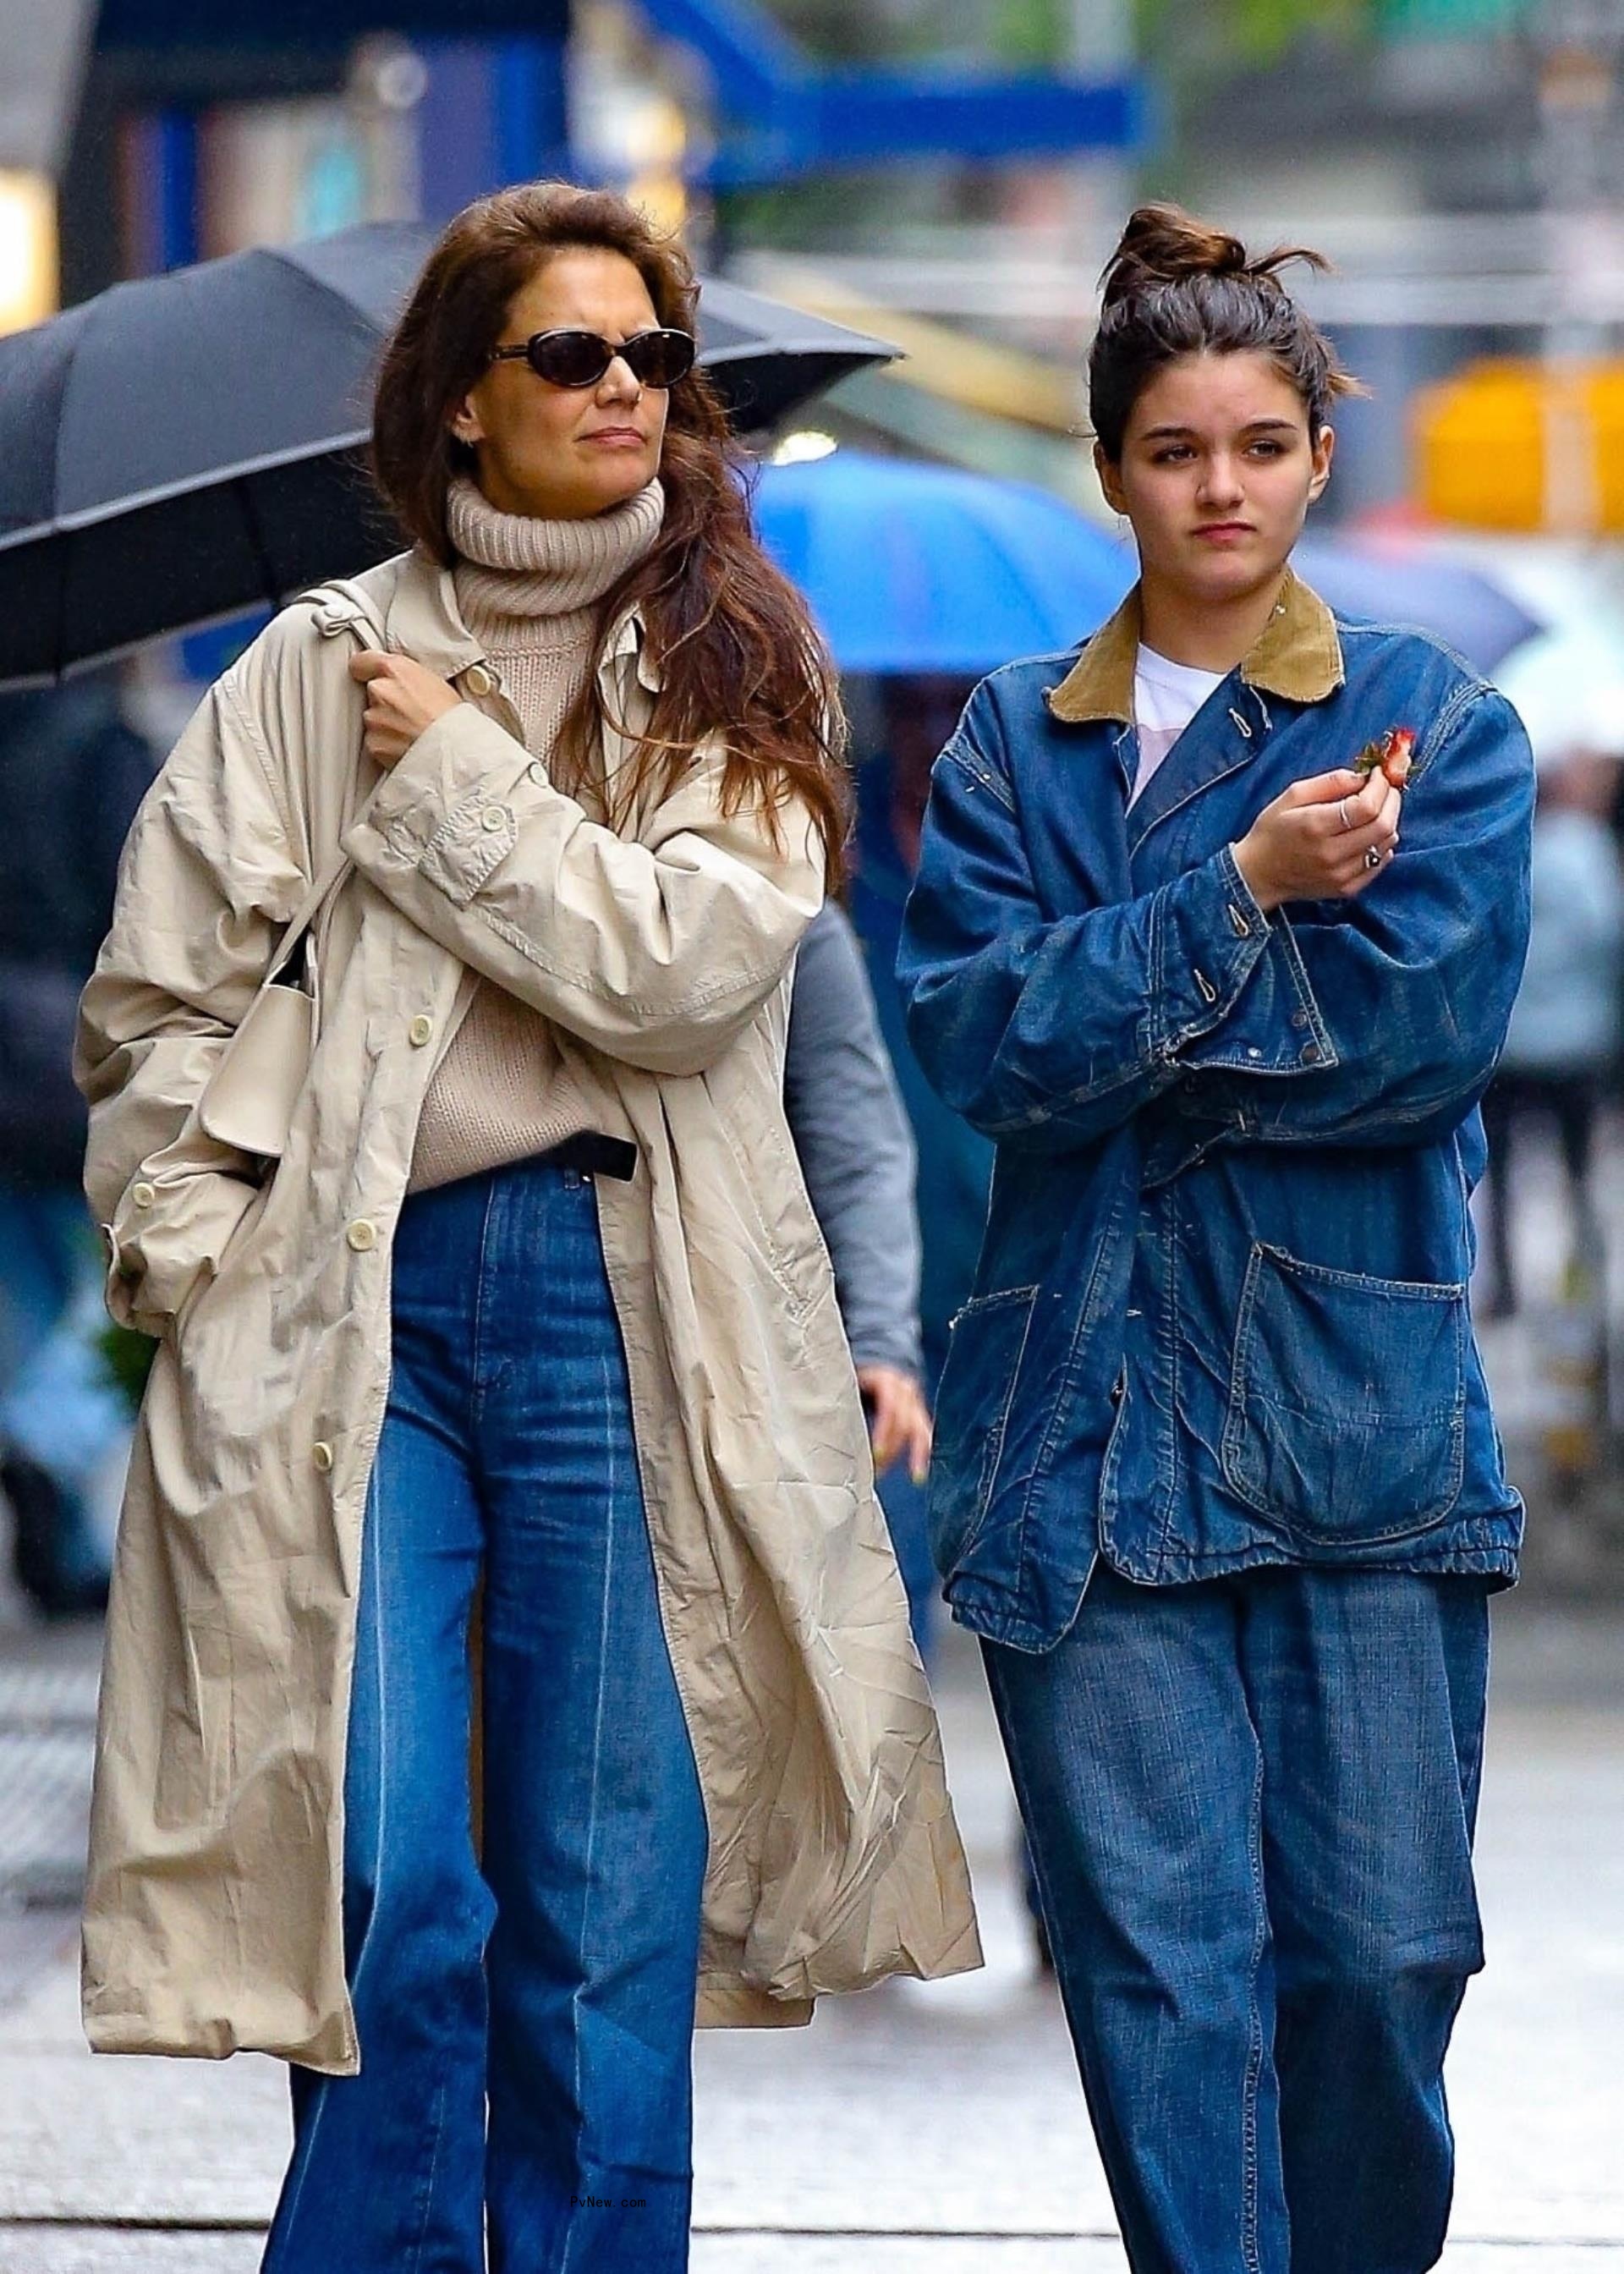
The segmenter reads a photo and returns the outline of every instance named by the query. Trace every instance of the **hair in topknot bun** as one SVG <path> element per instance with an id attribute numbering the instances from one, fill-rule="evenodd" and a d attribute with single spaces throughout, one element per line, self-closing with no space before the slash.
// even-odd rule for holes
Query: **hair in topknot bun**
<path id="1" fill-rule="evenodd" d="M 1329 264 L 1308 247 L 1282 246 L 1252 259 L 1240 239 L 1169 204 L 1147 204 L 1134 211 L 1102 275 L 1103 308 L 1088 362 L 1090 416 L 1095 435 L 1108 460 L 1119 461 L 1132 407 L 1154 373 L 1186 355 L 1203 353 L 1264 353 L 1295 387 L 1306 410 L 1311 436 L 1316 438 L 1335 398 L 1365 391 L 1342 365 L 1329 340 L 1292 299 L 1277 273 L 1294 260 L 1323 271 Z"/>

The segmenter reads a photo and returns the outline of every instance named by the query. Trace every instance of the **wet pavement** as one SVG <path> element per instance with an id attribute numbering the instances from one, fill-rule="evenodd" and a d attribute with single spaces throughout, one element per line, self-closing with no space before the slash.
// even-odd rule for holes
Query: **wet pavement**
<path id="1" fill-rule="evenodd" d="M 973 1647 L 951 1636 L 937 1675 L 952 1782 L 969 1845 L 989 1960 L 984 1973 L 933 1987 L 906 1984 L 824 2007 L 809 2031 L 708 2034 L 699 2041 L 695 2274 L 1104 2274 L 1124 2265 L 1051 1988 L 1036 1971 L 1012 1867 L 1013 1811 Z M 1469 1996 L 1450 2067 L 1461 2175 L 1447 2274 L 1624 2274 L 1624 1606 L 1548 1603 L 1525 1593 L 1502 1600 L 1497 1622 L 1493 1721 L 1479 1854 L 1490 1969 Z M 287 2146 L 284 2078 L 276 2064 L 247 2057 L 225 2064 L 92 2059 L 78 2032 L 72 1916 L 62 1901 L 82 1853 L 82 1793 L 94 1676 L 94 1633 L 30 1631 L 12 1621 L 0 1637 L 0 2274 L 252 2274 Z"/>

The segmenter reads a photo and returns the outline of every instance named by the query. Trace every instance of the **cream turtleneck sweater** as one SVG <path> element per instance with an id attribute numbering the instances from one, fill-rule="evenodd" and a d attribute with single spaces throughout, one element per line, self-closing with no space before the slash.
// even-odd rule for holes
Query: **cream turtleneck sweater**
<path id="1" fill-rule="evenodd" d="M 447 500 L 457 599 L 469 630 L 480 644 L 522 721 L 526 749 L 544 761 L 591 668 L 599 600 L 655 542 L 664 516 L 664 493 L 658 480 L 621 506 L 585 520 L 545 520 L 500 512 L 466 479 L 454 483 Z M 421 1191 L 545 1151 L 597 1123 L 592 1101 L 565 1065 L 547 1020 L 487 979 L 482 982 L 430 1085 L 419 1123 L 408 1190 Z"/>

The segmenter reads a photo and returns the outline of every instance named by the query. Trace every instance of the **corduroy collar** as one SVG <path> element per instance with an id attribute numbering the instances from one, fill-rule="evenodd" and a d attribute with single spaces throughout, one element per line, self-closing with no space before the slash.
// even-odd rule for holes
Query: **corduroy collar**
<path id="1" fill-rule="evenodd" d="M 1343 683 L 1345 674 L 1340 641 L 1330 608 L 1289 568 L 1272 616 L 1239 667 L 1244 683 L 1292 702 L 1311 704 L 1324 700 Z M 1142 621 L 1140 588 L 1137 584 L 1115 614 L 1088 643 L 1072 670 L 1045 697 L 1052 716 L 1067 725 L 1107 720 L 1131 726 L 1134 719 L 1133 684 Z"/>

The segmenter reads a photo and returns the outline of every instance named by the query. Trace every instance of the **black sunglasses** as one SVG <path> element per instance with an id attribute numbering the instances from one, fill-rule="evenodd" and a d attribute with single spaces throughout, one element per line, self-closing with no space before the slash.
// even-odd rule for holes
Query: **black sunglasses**
<path id="1" fill-rule="evenodd" d="M 538 333 L 523 343 L 492 349 L 491 361 L 525 359 L 540 378 L 558 387 L 579 389 L 597 386 L 617 358 L 623 359 L 641 386 L 664 390 L 675 385 L 693 370 L 697 345 L 690 333 L 671 328 L 649 329 L 616 344 L 585 328 L 561 328 Z"/>

